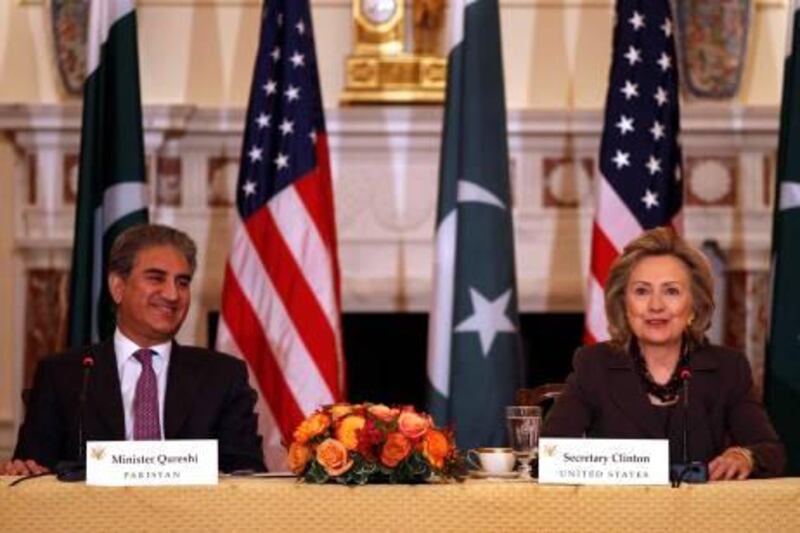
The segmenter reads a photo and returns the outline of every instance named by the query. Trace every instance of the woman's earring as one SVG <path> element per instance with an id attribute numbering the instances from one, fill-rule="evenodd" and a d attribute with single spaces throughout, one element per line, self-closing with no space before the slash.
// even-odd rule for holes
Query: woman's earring
<path id="1" fill-rule="evenodd" d="M 688 318 L 687 323 L 687 327 L 691 327 L 692 326 L 695 319 L 695 315 L 693 314 Z"/>

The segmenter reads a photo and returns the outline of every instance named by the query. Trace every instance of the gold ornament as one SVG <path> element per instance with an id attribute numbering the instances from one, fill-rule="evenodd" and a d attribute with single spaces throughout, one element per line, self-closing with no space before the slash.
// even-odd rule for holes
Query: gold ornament
<path id="1" fill-rule="evenodd" d="M 441 103 L 444 99 L 444 91 L 446 79 L 446 62 L 444 58 L 434 54 L 432 47 L 438 43 L 438 33 L 441 28 L 443 0 L 414 0 L 415 42 L 420 31 L 427 32 L 419 37 L 420 44 L 424 43 L 423 51 L 416 50 L 413 54 L 406 52 L 404 24 L 405 9 L 403 0 L 353 0 L 354 52 L 346 60 L 346 86 L 340 101 L 345 104 L 374 103 Z"/>

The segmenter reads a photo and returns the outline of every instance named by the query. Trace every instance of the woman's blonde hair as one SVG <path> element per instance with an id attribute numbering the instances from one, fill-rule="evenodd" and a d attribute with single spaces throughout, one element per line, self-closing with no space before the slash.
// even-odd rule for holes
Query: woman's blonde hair
<path id="1" fill-rule="evenodd" d="M 693 306 L 692 317 L 687 325 L 686 332 L 694 343 L 701 344 L 705 343 L 705 332 L 709 329 L 714 308 L 713 290 L 714 284 L 708 261 L 700 251 L 685 241 L 670 228 L 660 227 L 646 231 L 627 245 L 622 253 L 612 265 L 605 286 L 605 307 L 609 332 L 612 342 L 623 347 L 627 347 L 633 335 L 627 320 L 625 302 L 625 293 L 631 271 L 644 257 L 659 256 L 672 256 L 682 261 L 688 268 Z"/>

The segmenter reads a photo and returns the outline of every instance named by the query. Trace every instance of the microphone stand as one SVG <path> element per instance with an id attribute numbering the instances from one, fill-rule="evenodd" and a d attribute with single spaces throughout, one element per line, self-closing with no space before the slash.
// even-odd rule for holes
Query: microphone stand
<path id="1" fill-rule="evenodd" d="M 688 450 L 689 446 L 688 416 L 689 412 L 689 379 L 691 375 L 690 371 L 687 369 L 683 369 L 681 373 L 683 398 L 682 397 L 683 411 L 683 415 L 682 438 L 683 442 L 682 455 L 682 460 L 684 465 L 688 464 L 689 456 Z"/>
<path id="2" fill-rule="evenodd" d="M 95 363 L 94 357 L 91 347 L 84 356 L 81 363 L 83 368 L 82 383 L 79 398 L 77 418 L 77 458 L 73 461 L 60 461 L 56 464 L 55 471 L 57 480 L 71 482 L 85 480 L 86 475 L 84 421 L 84 413 L 86 405 L 87 393 L 92 369 Z"/>
<path id="3" fill-rule="evenodd" d="M 671 473 L 672 487 L 679 488 L 682 482 L 695 483 L 704 483 L 708 481 L 708 469 L 705 463 L 698 461 L 690 461 L 689 454 L 689 382 L 691 378 L 691 371 L 687 366 L 680 370 L 680 377 L 682 381 L 682 464 L 671 465 Z"/>

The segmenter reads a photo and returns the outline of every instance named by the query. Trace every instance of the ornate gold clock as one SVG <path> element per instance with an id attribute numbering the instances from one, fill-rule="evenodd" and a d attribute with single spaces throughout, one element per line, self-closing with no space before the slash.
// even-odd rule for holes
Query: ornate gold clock
<path id="1" fill-rule="evenodd" d="M 404 6 L 402 0 L 353 0 L 353 14 L 355 25 L 355 53 L 362 55 L 396 55 L 403 51 L 403 40 Z"/>
<path id="2" fill-rule="evenodd" d="M 443 101 L 446 76 L 445 58 L 427 53 L 415 54 L 406 52 L 404 0 L 353 0 L 352 13 L 354 24 L 354 52 L 346 59 L 346 88 L 340 99 L 344 104 L 372 103 L 438 103 Z"/>

